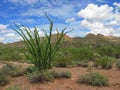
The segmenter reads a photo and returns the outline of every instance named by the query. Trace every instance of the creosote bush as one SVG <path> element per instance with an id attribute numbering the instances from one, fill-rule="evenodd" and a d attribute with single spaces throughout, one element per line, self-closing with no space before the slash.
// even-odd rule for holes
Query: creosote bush
<path id="1" fill-rule="evenodd" d="M 116 67 L 119 71 L 120 69 L 120 61 L 117 61 L 116 63 Z"/>
<path id="2" fill-rule="evenodd" d="M 86 47 L 82 48 L 70 48 L 70 53 L 71 51 L 73 58 L 74 56 L 74 60 L 78 61 L 85 60 L 92 60 L 93 58 L 93 52 L 90 48 Z"/>
<path id="3" fill-rule="evenodd" d="M 52 70 L 53 71 L 48 70 L 44 70 L 44 71 L 39 72 L 41 71 L 35 71 L 31 73 L 28 75 L 31 83 L 36 83 L 48 81 L 54 81 L 54 79 L 61 78 L 71 78 L 71 73 L 68 71 L 61 72 L 63 71 L 60 72 Z"/>
<path id="4" fill-rule="evenodd" d="M 20 85 L 17 85 L 13 86 L 9 86 L 8 88 L 7 86 L 5 90 L 30 90 L 30 88 L 28 87 L 23 87 Z"/>
<path id="5" fill-rule="evenodd" d="M 62 72 L 55 71 L 51 71 L 51 75 L 52 74 L 54 78 L 71 78 L 72 74 L 71 76 L 71 72 L 67 71 L 60 71 Z"/>
<path id="6" fill-rule="evenodd" d="M 56 53 L 59 49 L 60 48 L 60 44 L 63 42 L 64 38 L 65 35 L 69 32 L 71 31 L 65 31 L 66 29 L 67 28 L 63 29 L 60 33 L 57 29 L 56 32 L 57 30 L 56 39 L 56 40 L 53 44 L 52 40 L 53 24 L 53 23 L 49 17 L 47 16 L 46 16 L 50 23 L 49 33 L 45 32 L 47 31 L 44 32 L 45 36 L 46 37 L 41 37 L 39 34 L 39 32 L 37 28 L 33 28 L 35 29 L 33 31 L 28 28 L 28 27 L 21 25 L 15 25 L 17 26 L 12 28 L 22 37 L 22 38 L 25 44 L 28 51 L 28 53 L 26 53 L 26 56 L 31 63 L 35 65 L 35 67 L 37 67 L 40 71 L 43 70 L 51 68 L 54 64 L 55 63 L 54 59 L 55 60 L 54 58 L 56 54 Z"/>
<path id="7" fill-rule="evenodd" d="M 51 73 L 50 71 L 46 70 L 44 71 L 42 71 L 38 72 L 40 71 L 35 71 L 30 74 L 29 77 L 31 83 L 36 83 L 48 81 L 53 81 L 54 79 L 54 78 Z"/>
<path id="8" fill-rule="evenodd" d="M 23 75 L 24 73 L 24 71 L 22 67 L 20 66 L 15 66 L 11 64 L 7 64 L 3 66 L 0 70 L 0 72 L 4 73 L 5 75 L 9 75 L 14 77 Z"/>
<path id="9" fill-rule="evenodd" d="M 8 77 L 2 73 L 0 71 L 0 86 L 3 86 L 8 84 L 9 82 Z"/>
<path id="10" fill-rule="evenodd" d="M 113 59 L 115 58 L 109 57 L 105 56 L 107 57 L 103 57 L 99 59 L 98 58 L 97 64 L 99 64 L 102 68 L 107 69 L 111 69 L 115 60 Z"/>
<path id="11" fill-rule="evenodd" d="M 57 57 L 55 64 L 56 67 L 64 67 L 73 66 L 74 62 L 73 64 L 73 61 L 72 61 L 70 56 L 59 56 L 61 57 Z"/>
<path id="12" fill-rule="evenodd" d="M 76 61 L 77 66 L 86 67 L 88 67 L 88 61 L 84 60 L 81 61 L 77 62 Z"/>
<path id="13" fill-rule="evenodd" d="M 77 82 L 81 84 L 82 82 L 82 84 L 86 84 L 94 86 L 107 86 L 108 84 L 108 79 L 104 76 L 98 73 L 88 73 L 90 74 L 83 75 L 78 78 Z"/>

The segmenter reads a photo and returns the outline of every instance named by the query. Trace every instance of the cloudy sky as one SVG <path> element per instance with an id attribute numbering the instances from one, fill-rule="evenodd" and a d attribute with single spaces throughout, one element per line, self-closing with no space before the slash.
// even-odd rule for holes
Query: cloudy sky
<path id="1" fill-rule="evenodd" d="M 97 34 L 99 33 L 105 35 L 115 36 L 120 37 L 120 1 L 118 0 L 0 0 L 0 42 L 8 43 L 9 42 L 14 42 L 21 39 L 20 38 L 10 27 L 14 24 L 14 22 L 25 25 L 30 27 L 31 29 L 35 27 L 35 26 L 39 28 L 39 32 L 42 36 L 43 34 L 44 33 L 40 30 L 46 29 L 47 31 L 49 27 L 49 23 L 45 16 L 45 13 L 47 13 L 54 23 L 54 29 L 57 28 L 60 30 L 61 30 L 66 27 L 67 27 L 67 30 L 74 28 L 74 29 L 75 30 L 68 34 L 73 37 L 77 36 L 82 37 L 80 36 L 84 36 L 89 33 Z M 55 33 L 55 31 L 52 32 Z"/>

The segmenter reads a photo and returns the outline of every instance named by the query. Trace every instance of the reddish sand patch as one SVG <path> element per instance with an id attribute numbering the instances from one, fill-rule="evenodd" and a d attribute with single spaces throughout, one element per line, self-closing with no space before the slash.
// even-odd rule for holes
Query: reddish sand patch
<path id="1" fill-rule="evenodd" d="M 120 71 L 117 70 L 113 68 L 114 69 L 106 70 L 94 68 L 93 71 L 94 72 L 98 72 L 108 77 L 109 79 L 109 86 L 103 87 L 99 87 L 87 85 L 81 84 L 76 83 L 77 78 L 81 75 L 83 75 L 87 73 L 89 73 L 87 68 L 78 67 L 74 67 L 72 68 L 52 68 L 59 71 L 70 71 L 72 74 L 72 78 L 68 79 L 56 79 L 55 81 L 51 82 L 39 83 L 35 84 L 31 84 L 28 79 L 28 77 L 24 76 L 11 78 L 10 80 L 10 84 L 4 87 L 0 87 L 0 90 L 5 90 L 6 87 L 12 86 L 19 85 L 24 89 L 21 90 L 27 90 L 25 89 L 23 88 L 29 88 L 28 90 L 120 90 Z"/>

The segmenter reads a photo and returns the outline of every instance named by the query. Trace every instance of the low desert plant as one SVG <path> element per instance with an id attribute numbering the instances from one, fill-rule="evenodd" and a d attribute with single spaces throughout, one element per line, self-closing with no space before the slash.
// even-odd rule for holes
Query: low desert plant
<path id="1" fill-rule="evenodd" d="M 115 60 L 115 59 L 111 57 L 105 56 L 106 57 L 102 57 L 95 60 L 94 65 L 99 66 L 100 66 L 105 69 L 111 69 Z"/>
<path id="2" fill-rule="evenodd" d="M 8 84 L 9 82 L 8 78 L 7 77 L 7 76 L 0 72 L 0 86 L 3 86 Z"/>
<path id="3" fill-rule="evenodd" d="M 52 74 L 54 78 L 71 78 L 71 72 L 67 71 L 60 71 L 62 72 L 58 71 L 60 72 L 56 71 L 51 71 L 51 75 Z"/>
<path id="4" fill-rule="evenodd" d="M 30 90 L 29 87 L 23 87 L 20 85 L 16 85 L 14 86 L 10 86 L 5 89 L 6 90 Z"/>
<path id="5" fill-rule="evenodd" d="M 116 68 L 120 70 L 120 61 L 117 61 L 116 64 Z"/>
<path id="6" fill-rule="evenodd" d="M 86 84 L 94 86 L 104 86 L 108 85 L 108 79 L 104 76 L 98 73 L 88 73 L 90 74 L 83 75 L 78 78 L 77 82 L 81 84 L 82 82 L 82 84 Z"/>
<path id="7" fill-rule="evenodd" d="M 102 56 L 114 56 L 114 48 L 110 46 L 105 46 L 103 47 L 97 48 L 98 53 Z"/>
<path id="8" fill-rule="evenodd" d="M 83 61 L 76 63 L 78 67 L 79 66 L 84 67 L 88 67 L 88 62 L 84 61 Z"/>
<path id="9" fill-rule="evenodd" d="M 90 64 L 87 69 L 89 70 L 87 71 L 91 73 L 93 70 L 93 68 Z"/>
<path id="10" fill-rule="evenodd" d="M 70 56 L 61 56 L 56 58 L 55 66 L 58 67 L 64 67 L 73 66 L 74 63 L 73 62 Z"/>
<path id="11" fill-rule="evenodd" d="M 72 55 L 76 61 L 87 60 L 92 60 L 93 58 L 93 51 L 89 48 L 85 47 L 83 48 L 70 48 L 70 52 L 74 55 Z"/>
<path id="12" fill-rule="evenodd" d="M 16 25 L 16 27 L 13 27 L 13 31 L 14 29 L 22 38 L 25 44 L 28 51 L 28 53 L 26 53 L 26 56 L 31 63 L 35 65 L 35 67 L 37 67 L 40 71 L 43 70 L 48 69 L 52 67 L 55 61 L 54 61 L 55 59 L 54 58 L 56 54 L 56 53 L 59 49 L 61 47 L 59 47 L 63 40 L 64 40 L 64 36 L 70 31 L 65 31 L 66 29 L 67 28 L 63 29 L 60 33 L 57 29 L 56 32 L 57 30 L 56 39 L 56 40 L 53 44 L 52 39 L 53 23 L 49 17 L 47 16 L 46 16 L 47 18 L 50 22 L 50 29 L 48 34 L 45 30 L 45 33 L 44 31 L 45 37 L 41 37 L 39 34 L 39 32 L 37 28 L 33 28 L 35 29 L 33 31 L 28 28 L 28 27 L 21 25 Z"/>
<path id="13" fill-rule="evenodd" d="M 15 66 L 11 64 L 7 64 L 3 66 L 0 70 L 0 71 L 6 75 L 15 76 L 20 76 L 24 74 L 24 71 L 22 67 L 20 66 Z"/>
<path id="14" fill-rule="evenodd" d="M 32 72 L 29 76 L 30 81 L 31 83 L 35 83 L 47 81 L 53 81 L 54 79 L 54 78 L 51 73 L 51 72 L 47 70 L 45 71 L 38 71 Z"/>
<path id="15" fill-rule="evenodd" d="M 38 70 L 39 69 L 34 66 L 30 66 L 26 68 L 25 67 L 25 71 L 24 69 L 25 74 L 29 74 L 33 72 L 38 71 Z"/>
<path id="16" fill-rule="evenodd" d="M 114 58 L 108 57 L 102 57 L 100 61 L 100 64 L 102 68 L 108 69 L 112 68 L 114 62 Z"/>

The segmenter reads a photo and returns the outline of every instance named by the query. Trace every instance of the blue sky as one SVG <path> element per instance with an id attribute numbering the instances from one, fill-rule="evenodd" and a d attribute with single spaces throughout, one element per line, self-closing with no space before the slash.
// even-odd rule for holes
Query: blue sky
<path id="1" fill-rule="evenodd" d="M 56 27 L 57 28 L 58 28 L 60 32 L 63 28 L 67 27 L 67 30 L 74 28 L 74 31 L 68 34 L 72 37 L 80 36 L 84 36 L 89 33 L 97 34 L 99 33 L 104 35 L 120 37 L 120 1 L 118 0 L 0 0 L 0 42 L 6 43 L 10 42 L 14 42 L 20 40 L 20 38 L 16 33 L 16 32 L 11 29 L 10 26 L 13 25 L 14 22 L 25 25 L 29 26 L 31 29 L 35 27 L 35 26 L 39 28 L 39 32 L 41 35 L 41 36 L 45 34 L 40 30 L 44 29 L 48 30 L 49 26 L 49 23 L 45 16 L 45 13 L 47 13 L 49 17 L 53 20 L 54 24 L 54 31 Z M 55 33 L 55 31 L 52 32 Z"/>

